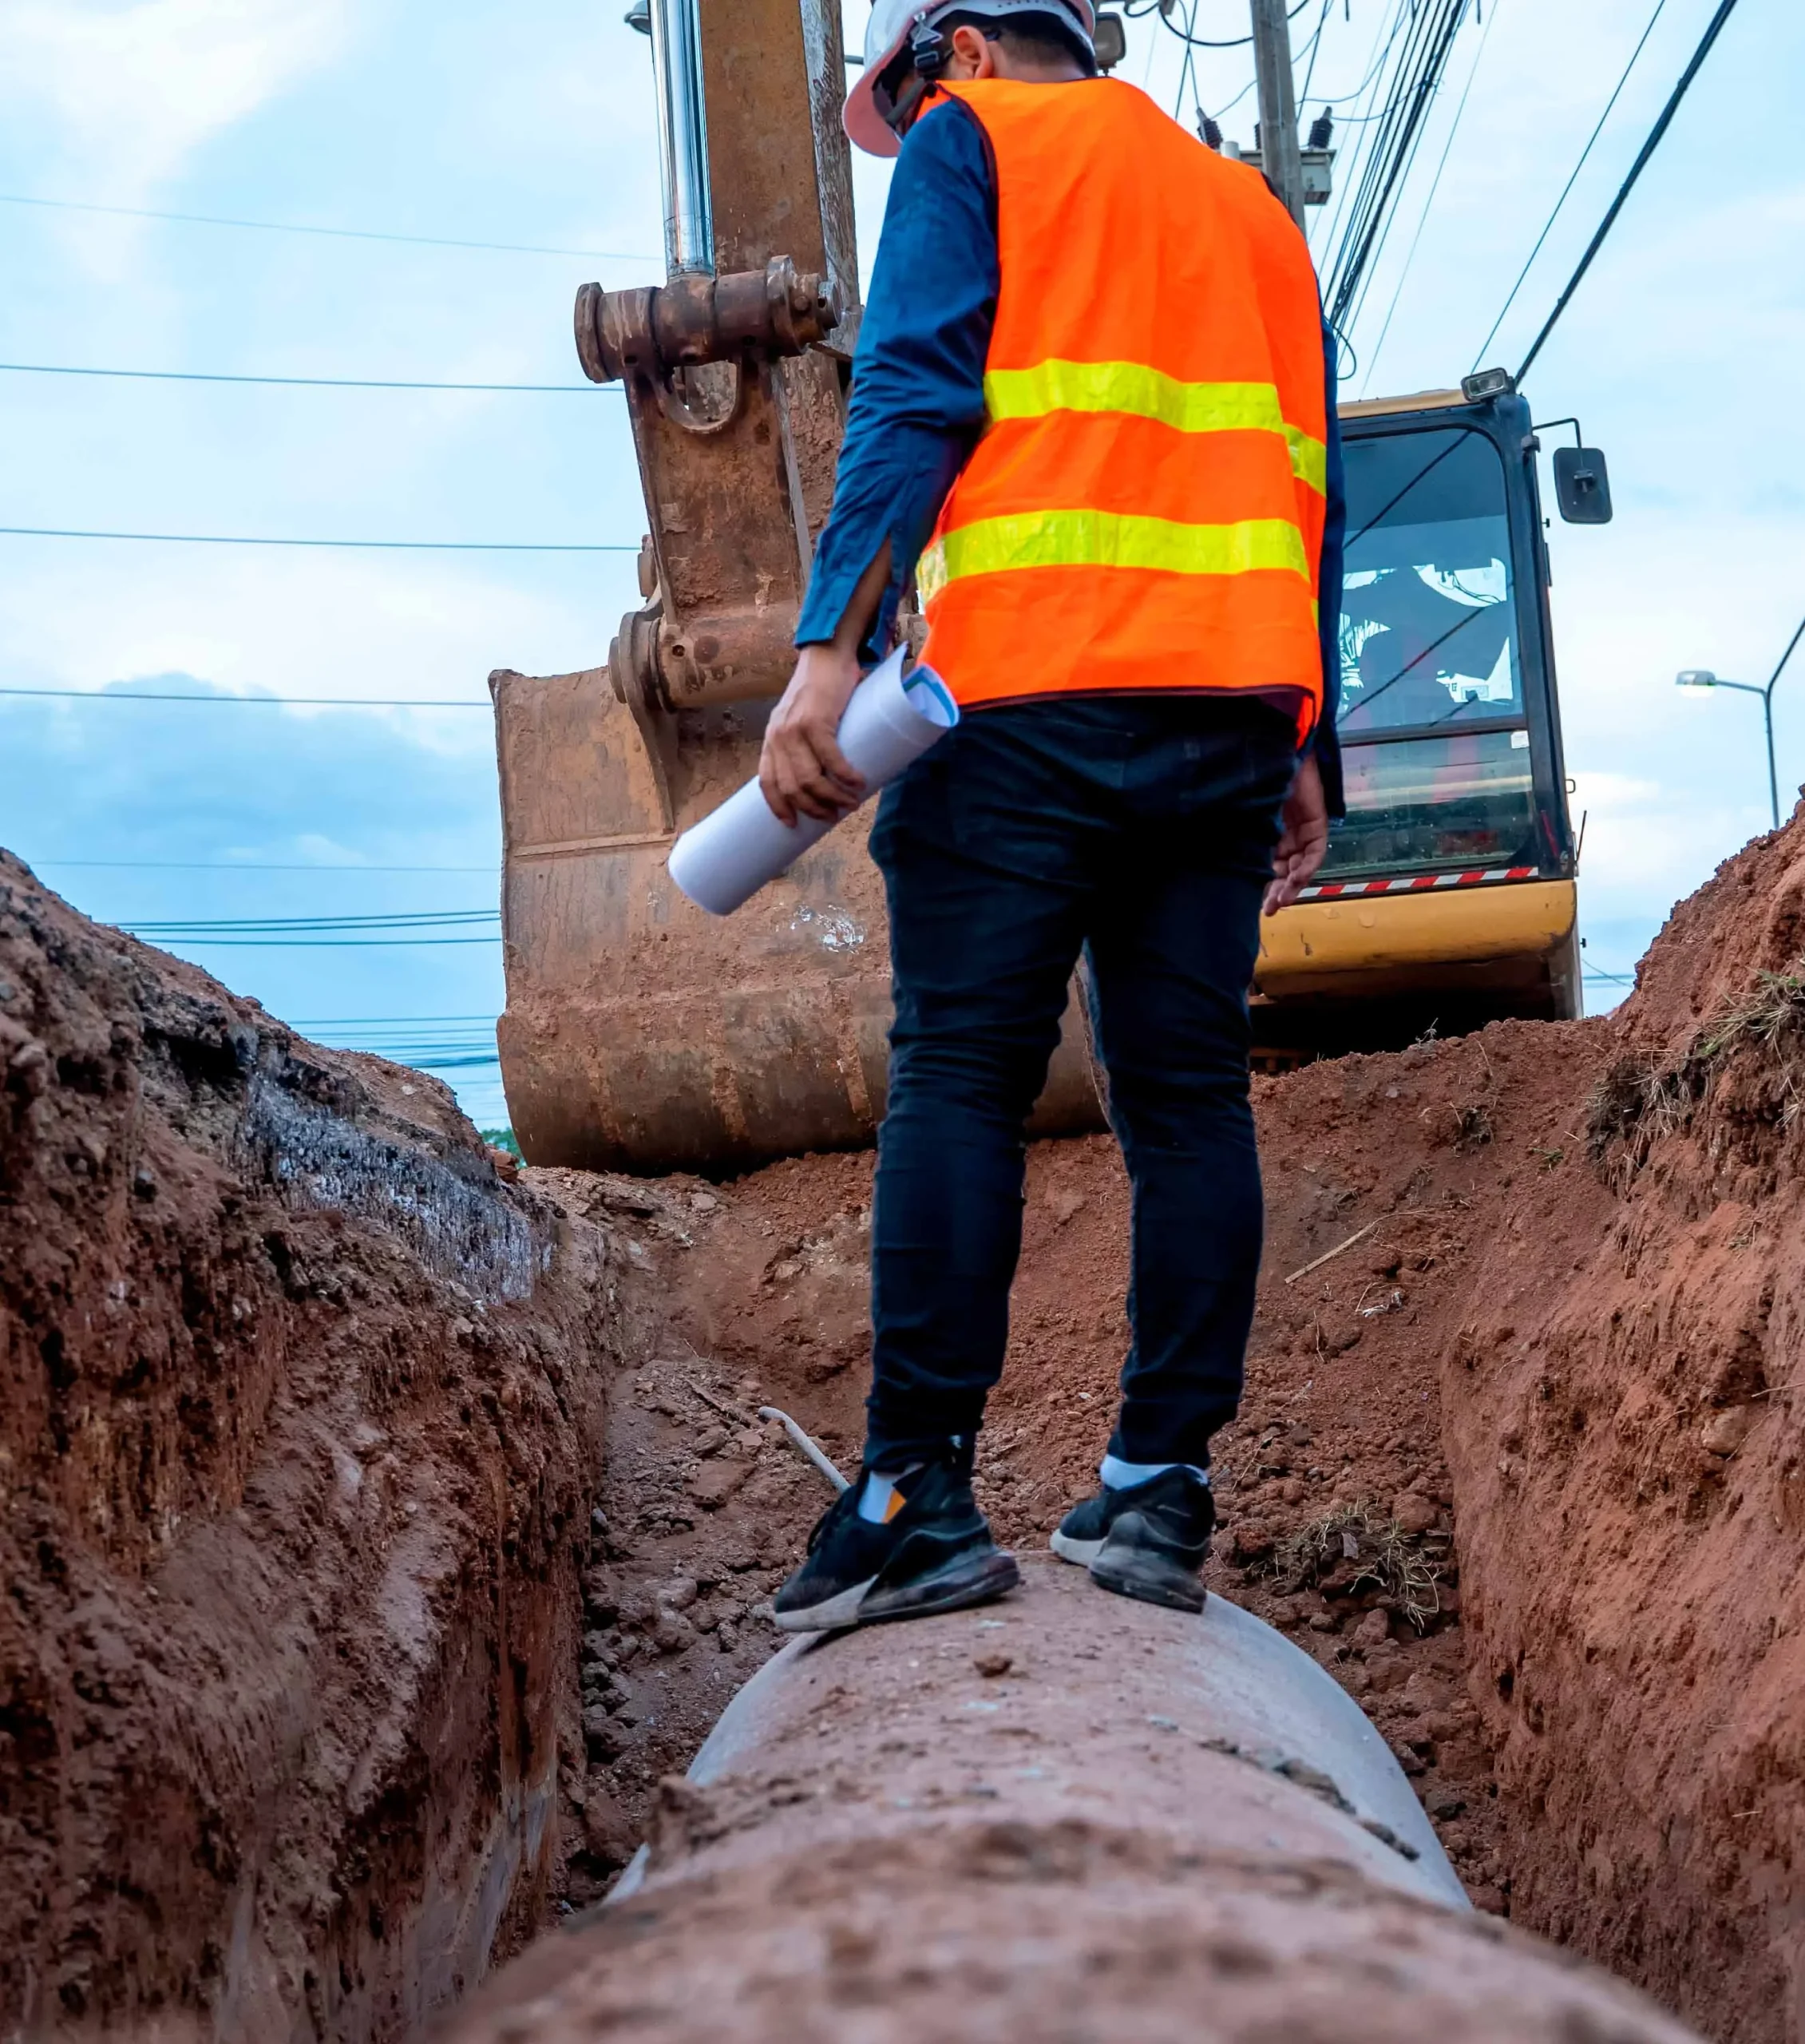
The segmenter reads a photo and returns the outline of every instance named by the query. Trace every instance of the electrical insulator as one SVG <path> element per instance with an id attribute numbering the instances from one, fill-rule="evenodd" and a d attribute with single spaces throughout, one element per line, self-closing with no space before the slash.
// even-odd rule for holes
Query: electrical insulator
<path id="1" fill-rule="evenodd" d="M 1331 146 L 1334 125 L 1332 111 L 1326 106 L 1321 114 L 1311 124 L 1308 132 L 1307 146 L 1316 149 L 1326 149 Z"/>
<path id="2" fill-rule="evenodd" d="M 1222 141 L 1222 132 L 1217 121 L 1209 115 L 1200 112 L 1198 121 L 1200 137 L 1212 150 L 1220 152 Z"/>

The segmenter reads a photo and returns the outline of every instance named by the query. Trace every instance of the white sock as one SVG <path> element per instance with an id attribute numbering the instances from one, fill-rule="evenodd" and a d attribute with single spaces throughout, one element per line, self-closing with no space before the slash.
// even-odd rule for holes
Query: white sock
<path id="1" fill-rule="evenodd" d="M 1185 1468 L 1205 1487 L 1210 1482 L 1208 1471 L 1197 1466 L 1170 1462 L 1146 1464 L 1128 1462 L 1115 1456 L 1113 1453 L 1106 1453 L 1099 1468 L 1099 1476 L 1106 1488 L 1126 1489 L 1146 1483 L 1173 1468 Z"/>
<path id="2" fill-rule="evenodd" d="M 903 1507 L 907 1499 L 900 1486 L 925 1465 L 919 1460 L 887 1476 L 872 1472 L 866 1475 L 857 1506 L 857 1517 L 871 1523 L 887 1523 Z M 956 1450 L 963 1447 L 963 1436 L 951 1436 L 951 1446 Z"/>
<path id="3" fill-rule="evenodd" d="M 858 1503 L 857 1516 L 862 1520 L 874 1523 L 885 1523 L 901 1509 L 906 1500 L 899 1484 L 909 1472 L 903 1472 L 894 1479 L 872 1472 L 867 1474 Z"/>

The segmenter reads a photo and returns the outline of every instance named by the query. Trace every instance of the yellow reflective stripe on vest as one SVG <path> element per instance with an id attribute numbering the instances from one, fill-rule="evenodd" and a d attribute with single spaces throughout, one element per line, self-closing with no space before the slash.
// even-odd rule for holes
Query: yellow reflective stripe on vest
<path id="1" fill-rule="evenodd" d="M 924 604 L 953 580 L 976 575 L 1046 567 L 1107 567 L 1198 576 L 1229 576 L 1257 570 L 1289 570 L 1309 584 L 1310 572 L 1303 534 L 1298 527 L 1285 520 L 1263 519 L 1216 525 L 1191 525 L 1154 518 L 1081 509 L 1012 514 L 974 521 L 948 532 L 922 555 L 917 570 L 917 589 Z"/>
<path id="2" fill-rule="evenodd" d="M 983 381 L 988 413 L 992 422 L 1044 417 L 1059 410 L 1087 413 L 1114 412 L 1151 419 L 1185 433 L 1250 430 L 1274 433 L 1287 441 L 1293 474 L 1319 493 L 1326 493 L 1326 445 L 1284 419 L 1276 386 L 1257 382 L 1183 382 L 1146 365 L 1126 362 L 1082 362 L 1051 358 L 1032 368 L 987 371 Z"/>

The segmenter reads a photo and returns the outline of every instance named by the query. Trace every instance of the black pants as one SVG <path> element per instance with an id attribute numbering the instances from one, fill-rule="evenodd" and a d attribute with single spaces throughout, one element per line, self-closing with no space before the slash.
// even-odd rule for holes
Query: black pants
<path id="1" fill-rule="evenodd" d="M 1131 1330 L 1112 1452 L 1130 1461 L 1208 1463 L 1209 1437 L 1238 1407 L 1263 1229 L 1261 1191 L 1248 1087 L 1248 990 L 1257 954 L 1259 905 L 1296 757 L 1291 720 L 1262 702 L 1148 695 L 1012 704 L 971 714 L 883 797 L 871 844 L 888 888 L 895 998 L 888 1110 L 881 1132 L 873 1220 L 874 1372 L 868 1409 L 868 1461 L 889 1468 L 976 1429 L 1003 1359 L 1022 1220 L 1025 1119 L 1042 1087 L 1078 955 L 1088 945 L 1094 995 L 1094 1024 L 1133 1194 Z"/>

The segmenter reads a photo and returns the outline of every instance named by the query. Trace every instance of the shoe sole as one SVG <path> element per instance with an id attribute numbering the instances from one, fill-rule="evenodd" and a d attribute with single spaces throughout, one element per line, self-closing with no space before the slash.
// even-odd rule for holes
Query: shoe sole
<path id="1" fill-rule="evenodd" d="M 1105 1545 L 1104 1539 L 1088 1540 L 1075 1539 L 1055 1529 L 1051 1535 L 1049 1543 L 1051 1551 L 1061 1559 L 1074 1565 L 1088 1568 Z"/>
<path id="2" fill-rule="evenodd" d="M 858 1623 L 861 1606 L 878 1579 L 875 1575 L 814 1605 L 790 1612 L 773 1612 L 776 1625 L 787 1632 L 800 1633 L 848 1628 Z"/>
<path id="3" fill-rule="evenodd" d="M 1166 1610 L 1203 1610 L 1202 1559 L 1193 1567 L 1134 1537 L 1146 1527 L 1138 1512 L 1124 1512 L 1102 1543 L 1090 1568 L 1091 1580 L 1116 1596 L 1133 1596 L 1145 1605 L 1166 1605 Z"/>
<path id="4" fill-rule="evenodd" d="M 1019 1570 L 1013 1555 L 993 1549 L 976 1559 L 959 1558 L 936 1571 L 892 1588 L 878 1590 L 877 1575 L 804 1610 L 773 1614 L 780 1630 L 797 1634 L 849 1629 L 858 1626 L 932 1615 L 988 1602 L 1005 1594 L 1019 1583 Z"/>

